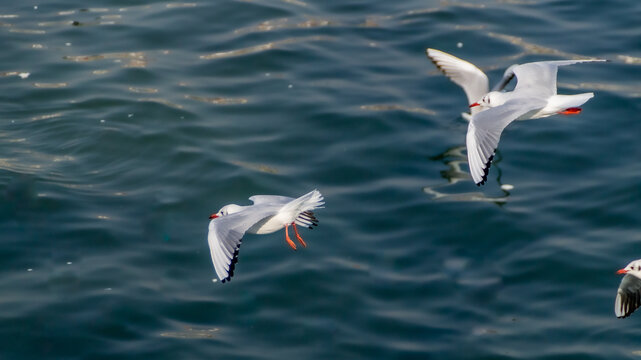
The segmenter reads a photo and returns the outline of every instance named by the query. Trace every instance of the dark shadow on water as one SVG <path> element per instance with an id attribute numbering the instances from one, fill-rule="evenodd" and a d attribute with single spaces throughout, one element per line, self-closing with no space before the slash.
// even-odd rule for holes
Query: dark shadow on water
<path id="1" fill-rule="evenodd" d="M 478 192 L 448 193 L 441 190 L 446 189 L 451 187 L 464 180 L 472 180 L 465 166 L 460 166 L 467 163 L 467 158 L 465 152 L 465 146 L 457 146 L 448 149 L 442 153 L 431 157 L 428 160 L 441 162 L 448 167 L 440 172 L 442 178 L 446 179 L 447 183 L 424 187 L 423 192 L 431 196 L 433 200 L 457 202 L 492 202 L 500 206 L 506 203 L 510 194 L 508 190 L 513 188 L 509 185 L 503 185 L 500 180 L 502 174 L 498 164 L 501 160 L 501 154 L 497 150 L 492 166 L 492 170 L 496 175 L 497 183 L 503 195 L 492 197 L 486 195 L 482 192 Z"/>

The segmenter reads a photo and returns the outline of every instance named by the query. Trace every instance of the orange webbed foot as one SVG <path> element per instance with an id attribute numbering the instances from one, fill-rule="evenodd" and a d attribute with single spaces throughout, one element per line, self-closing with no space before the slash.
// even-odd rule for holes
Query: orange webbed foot
<path id="1" fill-rule="evenodd" d="M 297 230 L 296 224 L 294 223 L 292 223 L 293 228 L 297 239 L 299 242 L 303 247 L 307 247 L 306 243 L 305 242 L 300 235 Z"/>
<path id="2" fill-rule="evenodd" d="M 298 249 L 297 248 L 295 244 L 291 239 L 288 234 L 288 229 L 289 225 L 285 226 L 285 238 L 289 246 L 294 250 Z"/>

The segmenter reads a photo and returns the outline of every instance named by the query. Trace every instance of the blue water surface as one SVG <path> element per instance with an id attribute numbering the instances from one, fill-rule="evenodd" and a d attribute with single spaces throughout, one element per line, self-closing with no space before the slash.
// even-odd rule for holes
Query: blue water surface
<path id="1" fill-rule="evenodd" d="M 619 321 L 612 311 L 619 278 L 614 272 L 641 255 L 641 120 L 641 5 L 638 1 L 496 0 L 473 1 L 247 0 L 185 3 L 63 0 L 45 3 L 4 1 L 0 10 L 0 248 L 0 359 L 636 359 L 641 353 L 641 314 Z M 610 59 L 611 63 L 568 66 L 559 71 L 559 93 L 595 92 L 580 115 L 552 117 L 510 125 L 504 133 L 486 185 L 477 188 L 469 177 L 464 145 L 467 123 L 460 115 L 468 105 L 462 90 L 441 74 L 423 53 L 430 46 L 474 62 L 496 82 L 508 65 L 532 61 L 594 57 Z M 206 240 L 209 214 L 229 203 L 246 204 L 253 194 L 301 195 L 317 187 L 325 196 L 326 208 L 317 211 L 320 227 L 301 231 L 309 247 L 293 252 L 281 233 L 245 236 L 234 279 L 228 285 L 216 281 Z"/>

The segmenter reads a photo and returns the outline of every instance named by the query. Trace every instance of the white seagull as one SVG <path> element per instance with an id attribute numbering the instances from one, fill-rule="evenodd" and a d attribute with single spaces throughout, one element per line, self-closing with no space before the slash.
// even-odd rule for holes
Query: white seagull
<path id="1" fill-rule="evenodd" d="M 285 227 L 285 238 L 288 244 L 296 251 L 296 246 L 289 236 L 288 229 L 291 224 L 296 238 L 302 246 L 306 248 L 306 244 L 298 232 L 297 225 L 308 227 L 317 226 L 318 222 L 312 210 L 322 208 L 324 204 L 324 198 L 318 190 L 314 190 L 298 198 L 270 195 L 255 195 L 249 198 L 254 205 L 241 206 L 234 204 L 230 204 L 223 207 L 216 213 L 210 215 L 208 242 L 212 260 L 217 276 L 223 283 L 231 280 L 238 257 L 238 252 L 243 237 L 246 232 L 254 234 L 264 234 L 273 233 Z"/>
<path id="2" fill-rule="evenodd" d="M 514 65 L 507 69 L 502 81 L 498 84 L 498 89 L 503 87 L 516 75 L 517 83 L 513 91 L 508 92 L 491 91 L 472 101 L 487 88 L 487 77 L 478 68 L 467 62 L 451 56 L 445 58 L 439 51 L 435 62 L 453 81 L 463 87 L 471 103 L 472 115 L 468 127 L 466 142 L 469 168 L 474 182 L 478 185 L 484 184 L 502 132 L 507 125 L 516 120 L 525 120 L 546 117 L 556 114 L 574 115 L 581 112 L 580 106 L 593 97 L 594 93 L 585 93 L 573 95 L 557 95 L 556 78 L 558 67 L 579 63 L 608 61 L 599 59 L 577 60 L 545 61 Z M 427 49 L 428 56 L 436 54 L 434 49 Z M 455 63 L 450 57 L 456 59 Z M 478 107 L 479 111 L 474 110 Z"/>
<path id="3" fill-rule="evenodd" d="M 614 311 L 617 318 L 624 318 L 632 314 L 641 304 L 641 259 L 638 259 L 631 262 L 624 268 L 617 271 L 618 274 L 625 274 L 618 289 L 616 298 Z"/>

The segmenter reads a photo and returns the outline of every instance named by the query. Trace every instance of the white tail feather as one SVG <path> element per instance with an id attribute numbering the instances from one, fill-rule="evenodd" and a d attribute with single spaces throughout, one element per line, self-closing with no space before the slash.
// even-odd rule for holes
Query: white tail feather
<path id="1" fill-rule="evenodd" d="M 300 213 L 306 211 L 310 211 L 318 208 L 322 208 L 324 204 L 324 199 L 322 194 L 316 189 L 298 198 L 293 200 L 285 205 L 281 211 L 284 212 Z"/>

